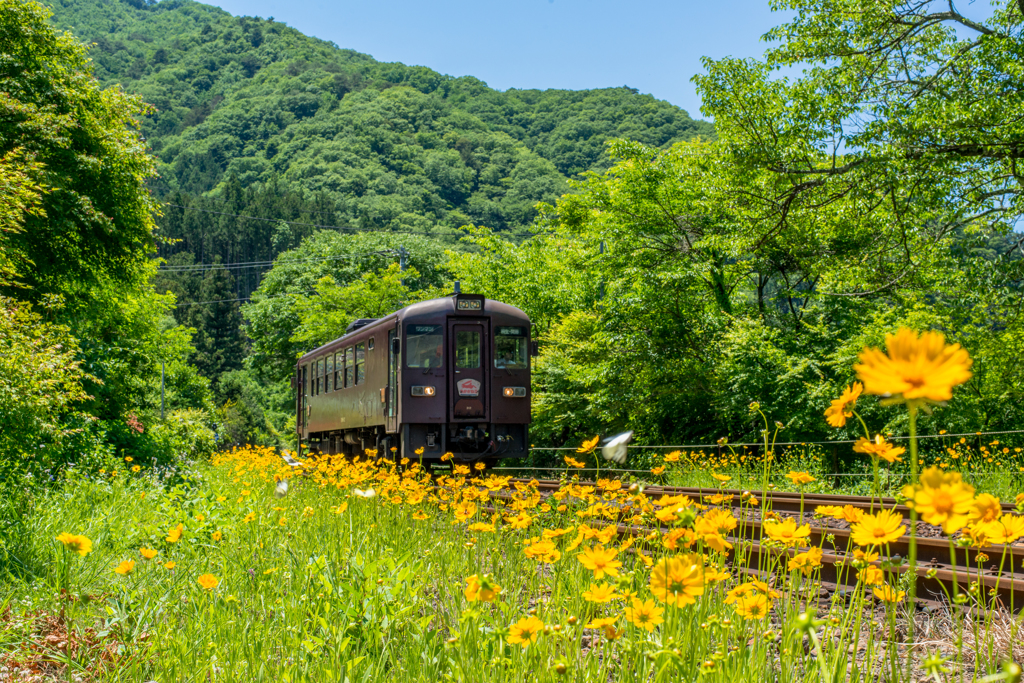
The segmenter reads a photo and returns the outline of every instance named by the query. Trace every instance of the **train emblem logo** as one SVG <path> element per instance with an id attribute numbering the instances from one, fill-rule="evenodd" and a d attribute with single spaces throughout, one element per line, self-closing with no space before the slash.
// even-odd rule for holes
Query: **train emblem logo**
<path id="1" fill-rule="evenodd" d="M 478 396 L 481 385 L 481 382 L 474 379 L 466 379 L 458 382 L 458 392 L 460 396 Z"/>

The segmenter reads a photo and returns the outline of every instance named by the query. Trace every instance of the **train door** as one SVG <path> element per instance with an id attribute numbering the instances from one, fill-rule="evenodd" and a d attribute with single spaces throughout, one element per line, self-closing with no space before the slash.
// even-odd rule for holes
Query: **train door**
<path id="1" fill-rule="evenodd" d="M 477 321 L 460 319 L 449 321 L 448 337 L 453 359 L 451 365 L 449 394 L 452 398 L 451 405 L 451 421 L 489 421 L 488 390 L 487 383 L 489 363 L 488 355 L 489 347 L 489 321 L 483 320 Z"/>
<path id="2" fill-rule="evenodd" d="M 386 432 L 393 433 L 398 430 L 398 378 L 401 353 L 397 343 L 401 339 L 397 326 L 388 332 L 388 383 L 386 391 L 386 403 L 385 407 L 386 417 Z"/>

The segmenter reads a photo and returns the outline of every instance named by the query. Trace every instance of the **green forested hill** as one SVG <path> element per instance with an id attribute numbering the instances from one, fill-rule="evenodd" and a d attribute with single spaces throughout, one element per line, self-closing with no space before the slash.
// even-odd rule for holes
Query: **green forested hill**
<path id="1" fill-rule="evenodd" d="M 609 138 L 626 137 L 659 146 L 713 132 L 709 123 L 692 120 L 683 110 L 625 87 L 584 91 L 493 90 L 473 77 L 452 78 L 425 68 L 378 62 L 370 57 L 305 35 L 276 21 L 233 16 L 213 6 L 183 0 L 167 0 L 154 4 L 116 0 L 59 0 L 52 5 L 56 24 L 95 46 L 91 52 L 97 77 L 106 84 L 118 83 L 156 107 L 142 128 L 159 162 L 160 178 L 152 187 L 160 197 L 205 194 L 233 175 L 243 187 L 275 181 L 280 187 L 318 197 L 320 207 L 329 205 L 331 219 L 360 227 L 428 231 L 474 223 L 502 230 L 519 228 L 532 221 L 536 201 L 552 201 L 567 190 L 564 178 L 588 170 L 604 170 L 610 163 L 604 144 Z"/>

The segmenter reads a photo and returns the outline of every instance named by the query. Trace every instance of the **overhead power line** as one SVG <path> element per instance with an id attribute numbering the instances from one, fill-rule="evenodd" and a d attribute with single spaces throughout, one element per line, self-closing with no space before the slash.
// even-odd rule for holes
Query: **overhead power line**
<path id="1" fill-rule="evenodd" d="M 277 218 L 265 218 L 212 210 L 191 206 L 186 206 L 169 203 L 163 205 L 189 211 L 195 211 L 217 215 L 264 222 L 277 223 L 322 229 L 351 231 L 356 232 L 392 234 L 429 236 L 422 232 L 402 231 L 383 229 L 369 229 L 350 226 L 337 226 L 294 221 Z"/>
<path id="2" fill-rule="evenodd" d="M 262 267 L 290 263 L 301 263 L 350 259 L 373 255 L 398 255 L 397 250 L 382 250 L 380 251 L 364 252 L 327 257 L 317 257 L 302 259 L 282 259 L 222 264 L 211 263 L 176 266 L 162 266 L 158 268 L 158 272 L 182 272 L 216 270 L 220 269 L 229 270 Z"/>
<path id="3" fill-rule="evenodd" d="M 294 221 L 278 218 L 265 218 L 227 212 L 216 211 L 193 206 L 187 206 L 164 202 L 163 206 L 173 207 L 188 211 L 195 211 L 217 215 L 233 217 L 248 220 L 276 223 L 333 230 L 340 230 L 365 233 L 373 233 L 430 237 L 430 234 L 423 232 L 382 229 L 372 229 L 349 226 L 336 226 Z M 521 242 L 527 240 L 530 236 L 515 235 L 511 233 L 497 233 L 509 238 L 517 239 Z M 459 231 L 446 228 L 439 228 L 439 234 L 458 235 Z"/>

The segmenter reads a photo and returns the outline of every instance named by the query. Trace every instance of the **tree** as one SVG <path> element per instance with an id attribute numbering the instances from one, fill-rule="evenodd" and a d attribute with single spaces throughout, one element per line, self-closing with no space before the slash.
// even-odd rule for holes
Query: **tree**
<path id="1" fill-rule="evenodd" d="M 0 109 L 0 156 L 19 155 L 31 165 L 21 167 L 29 173 L 26 180 L 46 188 L 37 204 L 30 202 L 32 210 L 21 212 L 25 229 L 7 235 L 7 252 L 33 266 L 21 269 L 19 295 L 38 302 L 46 294 L 64 295 L 69 313 L 86 326 L 92 320 L 105 318 L 106 293 L 111 289 L 124 291 L 142 286 L 149 276 L 147 257 L 152 244 L 152 203 L 143 183 L 155 170 L 138 137 L 137 117 L 149 110 L 140 100 L 117 89 L 103 89 L 89 73 L 85 47 L 68 34 L 57 31 L 48 22 L 50 12 L 33 0 L 11 0 L 0 5 L 0 52 L 7 56 L 0 72 Z"/>
<path id="2" fill-rule="evenodd" d="M 380 318 L 410 304 L 443 296 L 444 291 L 432 287 L 414 291 L 405 284 L 405 280 L 415 281 L 419 279 L 419 272 L 412 268 L 402 272 L 397 264 L 392 263 L 387 268 L 374 273 L 367 273 L 349 284 L 340 284 L 329 274 L 315 283 L 313 295 L 297 300 L 296 311 L 301 322 L 290 339 L 309 348 L 314 348 L 342 336 L 350 323 L 359 318 Z"/>
<path id="3" fill-rule="evenodd" d="M 847 223 L 870 226 L 864 240 L 863 259 L 873 269 L 881 259 L 880 277 L 865 287 L 860 281 L 832 282 L 834 294 L 861 297 L 894 289 L 928 266 L 946 238 L 964 229 L 1009 230 L 1021 216 L 1024 185 L 1019 163 L 1024 156 L 1024 77 L 1018 68 L 1024 51 L 1022 6 L 1016 1 L 1002 0 L 986 20 L 975 21 L 958 12 L 952 4 L 935 1 L 782 0 L 772 3 L 775 10 L 795 12 L 795 19 L 770 31 L 765 38 L 776 43 L 761 60 L 704 60 L 708 73 L 695 77 L 707 114 L 715 117 L 717 132 L 728 148 L 728 164 L 765 173 L 772 181 L 753 197 L 766 221 L 784 230 L 793 211 L 805 206 L 845 215 Z M 774 77 L 779 69 L 803 69 L 797 79 Z"/>
<path id="4" fill-rule="evenodd" d="M 220 261 L 218 257 L 212 266 L 206 269 L 198 293 L 199 301 L 187 304 L 186 324 L 196 330 L 195 344 L 197 348 L 192 361 L 202 375 L 215 382 L 223 373 L 241 368 L 246 352 L 246 344 L 242 327 L 243 323 L 235 291 L 234 280 L 227 268 L 219 267 Z"/>

